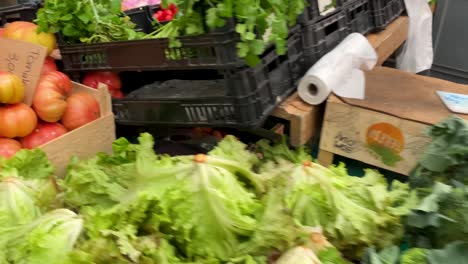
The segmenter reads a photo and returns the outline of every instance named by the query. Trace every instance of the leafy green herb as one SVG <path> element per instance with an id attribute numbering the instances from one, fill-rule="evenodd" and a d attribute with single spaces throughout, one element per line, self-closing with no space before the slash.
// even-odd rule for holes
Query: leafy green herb
<path id="1" fill-rule="evenodd" d="M 129 19 L 129 17 L 124 17 L 121 13 L 120 0 L 88 0 L 74 1 L 44 0 L 44 6 L 38 11 L 36 22 L 39 27 L 39 31 L 55 33 L 61 33 L 65 41 L 71 43 L 78 43 L 82 42 L 87 43 L 107 42 L 125 40 L 132 40 L 141 38 L 145 35 L 134 30 L 135 25 Z"/>
<path id="2" fill-rule="evenodd" d="M 419 164 L 412 172 L 410 176 L 410 182 L 413 187 L 431 187 L 437 181 L 451 185 L 453 180 L 463 183 L 468 186 L 468 125 L 467 121 L 459 117 L 453 116 L 430 128 L 429 134 L 432 138 L 432 141 L 421 158 Z"/>
<path id="3" fill-rule="evenodd" d="M 453 187 L 440 183 L 436 183 L 432 189 L 431 193 L 423 198 L 420 205 L 414 208 L 412 213 L 407 217 L 406 224 L 406 229 L 410 240 L 410 244 L 417 247 L 436 248 L 440 248 L 451 242 L 460 241 L 468 242 L 468 188 L 464 186 Z"/>
<path id="4" fill-rule="evenodd" d="M 288 26 L 294 26 L 298 17 L 304 10 L 307 2 L 303 0 L 267 0 L 263 1 L 257 0 L 213 0 L 209 1 L 197 0 L 182 1 L 178 0 L 162 0 L 163 7 L 171 3 L 176 4 L 180 7 L 180 13 L 174 20 L 163 26 L 157 29 L 157 33 L 151 35 L 158 38 L 171 38 L 171 47 L 180 47 L 180 43 L 177 38 L 183 35 L 194 35 L 204 32 L 203 24 L 207 25 L 208 29 L 214 29 L 226 26 L 226 20 L 232 19 L 235 20 L 235 31 L 240 35 L 240 41 L 237 45 L 239 57 L 244 58 L 249 65 L 254 66 L 260 62 L 259 56 L 263 53 L 269 44 L 275 44 L 277 49 L 278 54 L 286 54 L 286 40 L 288 36 Z"/>

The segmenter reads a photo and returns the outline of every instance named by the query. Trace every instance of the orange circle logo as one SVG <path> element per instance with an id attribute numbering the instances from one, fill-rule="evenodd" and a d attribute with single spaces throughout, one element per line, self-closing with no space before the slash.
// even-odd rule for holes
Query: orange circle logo
<path id="1" fill-rule="evenodd" d="M 378 123 L 369 127 L 367 131 L 367 135 L 366 139 L 368 145 L 378 145 L 393 151 L 395 153 L 400 153 L 404 148 L 405 143 L 403 134 L 398 128 L 388 123 Z"/>

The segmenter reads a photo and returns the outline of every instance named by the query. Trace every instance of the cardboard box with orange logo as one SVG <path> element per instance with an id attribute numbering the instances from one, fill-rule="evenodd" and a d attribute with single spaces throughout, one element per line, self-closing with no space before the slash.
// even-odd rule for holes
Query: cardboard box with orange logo
<path id="1" fill-rule="evenodd" d="M 459 93 L 468 93 L 468 86 L 453 83 L 433 78 L 412 74 L 389 68 L 378 68 L 373 71 L 366 73 L 366 98 L 362 100 L 345 99 L 332 96 L 328 99 L 321 136 L 319 161 L 325 165 L 330 161 L 333 154 L 348 157 L 375 166 L 403 174 L 408 175 L 418 161 L 431 139 L 425 134 L 428 128 L 453 114 L 445 106 L 435 91 L 445 91 Z M 462 118 L 468 119 L 466 115 Z"/>

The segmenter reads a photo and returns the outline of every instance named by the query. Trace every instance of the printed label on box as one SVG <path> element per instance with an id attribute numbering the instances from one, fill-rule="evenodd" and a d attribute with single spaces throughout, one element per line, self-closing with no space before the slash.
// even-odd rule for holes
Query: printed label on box
<path id="1" fill-rule="evenodd" d="M 335 154 L 357 160 L 382 168 L 404 174 L 408 174 L 414 167 L 428 144 L 431 140 L 425 133 L 428 125 L 412 121 L 402 119 L 389 115 L 340 103 L 332 103 L 328 104 L 321 136 L 320 148 Z"/>

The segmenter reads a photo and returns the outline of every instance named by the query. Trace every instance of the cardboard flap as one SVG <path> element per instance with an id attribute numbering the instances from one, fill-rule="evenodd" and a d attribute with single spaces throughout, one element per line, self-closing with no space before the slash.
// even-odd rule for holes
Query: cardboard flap
<path id="1" fill-rule="evenodd" d="M 0 69 L 14 74 L 21 78 L 25 86 L 25 97 L 23 101 L 26 104 L 31 105 L 37 84 L 39 80 L 47 53 L 47 49 L 45 47 L 25 42 L 3 38 L 0 38 Z"/>
<path id="2" fill-rule="evenodd" d="M 389 114 L 404 119 L 429 124 L 436 124 L 454 113 L 450 112 L 436 93 L 437 90 L 464 94 L 468 94 L 468 85 L 462 85 L 439 79 L 409 73 L 394 69 L 382 67 L 378 67 L 371 71 L 366 73 L 366 96 L 364 100 L 341 98 L 346 103 L 375 111 Z M 456 114 L 464 118 L 468 120 L 468 115 L 464 115 Z"/>

